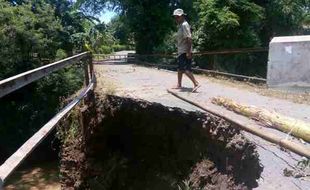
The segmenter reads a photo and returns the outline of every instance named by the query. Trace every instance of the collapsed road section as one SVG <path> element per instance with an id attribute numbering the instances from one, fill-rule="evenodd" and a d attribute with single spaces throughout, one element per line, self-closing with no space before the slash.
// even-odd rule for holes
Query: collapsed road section
<path id="1" fill-rule="evenodd" d="M 191 112 L 178 108 L 166 107 L 160 104 L 140 100 L 114 96 L 92 96 L 85 105 L 75 110 L 62 125 L 59 129 L 59 134 L 62 138 L 61 166 L 62 188 L 67 189 L 154 189 L 184 189 L 188 188 L 197 189 L 251 189 L 257 186 L 257 182 L 263 169 L 260 164 L 255 145 L 245 138 L 238 129 L 222 119 L 212 115 L 199 112 Z"/>

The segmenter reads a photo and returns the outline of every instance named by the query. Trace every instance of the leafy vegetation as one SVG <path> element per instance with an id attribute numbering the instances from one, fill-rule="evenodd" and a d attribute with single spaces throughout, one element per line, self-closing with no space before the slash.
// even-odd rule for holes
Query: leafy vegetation
<path id="1" fill-rule="evenodd" d="M 101 0 L 97 1 L 91 0 L 78 0 L 79 4 L 82 8 L 96 12 L 100 12 L 104 7 L 108 7 L 119 12 L 119 17 L 114 21 L 113 25 L 118 38 L 122 38 L 122 42 L 128 44 L 134 42 L 136 51 L 140 54 L 161 53 L 171 53 L 176 51 L 175 42 L 175 37 L 176 25 L 171 15 L 173 10 L 178 7 L 183 8 L 187 14 L 187 18 L 192 26 L 194 42 L 194 47 L 196 51 L 207 51 L 239 48 L 260 47 L 268 47 L 270 40 L 275 36 L 309 34 L 310 30 L 309 23 L 309 10 L 310 4 L 309 0 L 299 0 L 295 1 L 285 0 L 241 0 L 237 1 L 233 0 L 166 0 L 155 1 L 147 0 L 142 1 L 134 0 Z M 215 69 L 228 72 L 262 77 L 266 77 L 267 53 L 253 53 L 249 54 L 243 54 L 223 56 L 210 56 L 196 57 L 197 65 L 203 68 Z"/>
<path id="2" fill-rule="evenodd" d="M 0 0 L 0 80 L 86 50 L 96 53 L 109 53 L 126 49 L 136 49 L 137 53 L 145 54 L 157 52 L 171 53 L 176 51 L 175 40 L 176 23 L 171 15 L 175 8 L 183 8 L 193 29 L 194 47 L 197 51 L 267 46 L 272 37 L 282 35 L 310 34 L 310 0 L 238 0 L 142 0 L 79 0 L 75 3 L 65 0 Z M 53 116 L 59 107 L 60 97 L 67 97 L 81 87 L 83 79 L 81 70 L 76 67 L 65 69 L 26 87 L 0 100 L 0 144 L 7 144 L 8 150 L 0 147 L 1 152 L 11 152 L 51 117 Z M 214 63 L 215 69 L 250 75 L 265 76 L 266 70 L 267 54 L 245 54 L 241 55 L 214 57 L 196 57 L 199 66 L 206 67 L 206 63 Z M 104 8 L 115 11 L 119 14 L 107 24 L 100 22 L 96 17 Z"/>
<path id="3" fill-rule="evenodd" d="M 10 1 L 0 0 L 0 53 L 1 57 L 0 62 L 0 80 L 10 77 L 25 71 L 30 70 L 88 49 L 94 52 L 100 52 L 102 46 L 114 43 L 114 39 L 107 30 L 105 24 L 101 23 L 93 17 L 89 16 L 74 8 L 74 4 L 64 0 L 41 0 L 19 1 Z M 61 100 L 71 95 L 83 86 L 83 73 L 79 64 L 61 70 L 0 99 L 0 150 L 1 154 L 0 158 L 0 162 L 14 151 L 50 119 L 51 119 L 60 108 L 60 104 Z"/>

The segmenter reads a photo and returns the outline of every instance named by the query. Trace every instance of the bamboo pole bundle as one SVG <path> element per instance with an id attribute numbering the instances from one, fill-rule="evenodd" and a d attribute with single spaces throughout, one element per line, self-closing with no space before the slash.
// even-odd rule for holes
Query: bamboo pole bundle
<path id="1" fill-rule="evenodd" d="M 260 137 L 272 143 L 274 143 L 293 152 L 302 156 L 305 156 L 306 158 L 310 158 L 310 148 L 299 143 L 297 143 L 285 138 L 282 138 L 272 133 L 265 131 L 245 122 L 237 120 L 226 114 L 222 113 L 219 112 L 211 108 L 208 108 L 201 105 L 197 103 L 183 97 L 175 93 L 170 90 L 167 90 L 167 92 L 180 99 L 205 111 L 210 113 L 216 116 L 220 117 L 233 124 L 237 127 L 250 133 Z"/>
<path id="2" fill-rule="evenodd" d="M 310 124 L 300 120 L 285 116 L 275 112 L 260 108 L 240 104 L 230 99 L 222 97 L 217 97 L 212 99 L 212 103 L 222 106 L 230 110 L 243 115 L 247 117 L 253 118 L 255 120 L 268 127 L 274 128 L 281 131 L 291 134 L 296 137 L 300 138 L 310 143 Z"/>

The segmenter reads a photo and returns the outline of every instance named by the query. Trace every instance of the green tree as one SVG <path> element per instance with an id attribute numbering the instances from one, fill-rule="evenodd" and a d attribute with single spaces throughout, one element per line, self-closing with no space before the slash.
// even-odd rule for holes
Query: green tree
<path id="1" fill-rule="evenodd" d="M 257 30 L 260 30 L 260 22 L 264 17 L 263 8 L 248 0 L 233 1 L 227 0 L 224 1 L 220 0 L 198 0 L 195 4 L 199 17 L 197 29 L 195 33 L 195 42 L 197 43 L 198 49 L 203 50 L 225 49 L 230 48 L 236 48 L 260 46 L 261 42 Z"/>
<path id="2" fill-rule="evenodd" d="M 309 13 L 310 1 L 308 0 L 293 0 L 295 1 L 287 0 L 268 0 L 264 1 L 260 0 L 255 0 L 253 1 L 265 9 L 265 18 L 266 19 L 262 20 L 263 25 L 263 29 L 261 31 L 260 35 L 264 45 L 268 45 L 271 38 L 275 36 L 300 35 L 303 34 L 303 23 L 306 19 L 306 18 Z"/>
<path id="3" fill-rule="evenodd" d="M 128 19 L 129 26 L 134 35 L 134 39 L 136 47 L 136 51 L 141 54 L 146 53 L 152 53 L 154 48 L 162 44 L 166 36 L 173 28 L 174 24 L 171 15 L 173 8 L 169 6 L 170 0 L 160 0 L 156 1 L 148 0 L 141 1 L 137 0 L 126 0 L 121 3 L 124 16 Z"/>
<path id="4" fill-rule="evenodd" d="M 155 48 L 161 45 L 164 41 L 166 37 L 174 28 L 175 23 L 174 22 L 171 15 L 174 8 L 179 4 L 177 0 L 160 0 L 156 1 L 150 0 L 119 0 L 109 1 L 101 0 L 97 1 L 89 0 L 79 0 L 78 3 L 84 11 L 89 9 L 96 13 L 100 12 L 101 8 L 111 7 L 118 11 L 121 16 L 123 20 L 125 25 L 128 26 L 129 32 L 133 34 L 133 36 L 137 53 L 152 53 Z"/>
<path id="5" fill-rule="evenodd" d="M 117 39 L 119 43 L 125 45 L 134 43 L 132 38 L 132 34 L 129 27 L 127 19 L 122 15 L 120 15 L 115 17 L 109 22 L 107 27 L 108 27 L 109 32 L 113 35 L 115 39 Z"/>
<path id="6" fill-rule="evenodd" d="M 194 41 L 198 50 L 204 50 L 227 49 L 251 47 L 264 46 L 268 46 L 271 38 L 275 36 L 294 35 L 304 34 L 307 28 L 305 24 L 309 13 L 309 0 L 298 0 L 294 1 L 286 0 L 241 0 L 237 1 L 225 0 L 198 0 L 194 5 L 198 13 L 199 17 L 194 34 Z M 266 76 L 267 54 L 242 54 L 244 55 L 223 56 L 219 56 L 215 59 L 209 56 L 208 62 L 213 63 L 216 59 L 218 69 L 235 73 L 251 75 Z"/>
<path id="7" fill-rule="evenodd" d="M 17 4 L 12 5 L 9 1 L 0 0 L 0 64 L 0 80 L 43 65 L 57 59 L 66 58 L 66 53 L 62 48 L 61 36 L 64 30 L 60 20 L 55 14 L 54 6 L 44 1 L 31 1 L 27 3 Z M 10 154 L 45 123 L 54 115 L 59 107 L 60 97 L 67 97 L 81 87 L 83 78 L 79 70 L 71 68 L 67 68 L 42 79 L 0 99 L 0 127 L 0 144 L 6 144 L 6 152 Z"/>
<path id="8" fill-rule="evenodd" d="M 2 58 L 0 61 L 0 79 L 3 79 L 12 75 L 22 72 L 40 65 L 43 60 L 51 58 L 54 56 L 59 46 L 58 35 L 62 28 L 59 20 L 55 19 L 53 7 L 43 2 L 39 4 L 28 3 L 21 6 L 12 6 L 4 0 L 0 0 L 0 24 L 1 28 L 0 33 L 0 54 Z"/>

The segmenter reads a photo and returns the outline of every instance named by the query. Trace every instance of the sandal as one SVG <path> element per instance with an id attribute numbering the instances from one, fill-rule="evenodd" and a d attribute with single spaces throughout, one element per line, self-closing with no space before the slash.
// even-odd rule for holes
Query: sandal
<path id="1" fill-rule="evenodd" d="M 195 86 L 192 90 L 193 93 L 197 91 L 197 89 L 201 87 L 201 85 L 199 84 Z"/>

